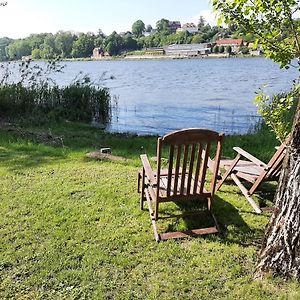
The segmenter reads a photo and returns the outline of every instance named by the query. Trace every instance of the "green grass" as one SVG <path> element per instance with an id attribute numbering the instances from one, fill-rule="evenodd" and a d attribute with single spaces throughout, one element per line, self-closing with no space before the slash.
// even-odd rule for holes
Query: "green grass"
<path id="1" fill-rule="evenodd" d="M 84 125 L 68 123 L 51 127 L 52 132 L 63 138 L 64 147 L 55 147 L 37 143 L 0 130 L 0 299 L 282 299 L 300 299 L 300 283 L 286 282 L 279 278 L 270 278 L 260 282 L 251 280 L 263 232 L 270 215 L 256 215 L 236 187 L 232 185 L 226 185 L 218 192 L 214 205 L 215 214 L 221 226 L 222 234 L 203 237 L 168 241 L 157 244 L 154 239 L 148 212 L 139 210 L 139 195 L 136 191 L 137 172 L 140 167 L 139 154 L 145 152 L 151 156 L 155 156 L 156 138 L 106 134 Z M 234 155 L 230 149 L 233 145 L 242 147 L 265 160 L 269 158 L 276 143 L 271 134 L 259 133 L 254 136 L 237 136 L 225 138 L 224 156 Z M 111 146 L 114 155 L 124 156 L 127 160 L 118 162 L 90 161 L 84 158 L 85 154 L 102 146 Z M 29 130 L 40 132 L 47 131 L 49 127 Z"/>

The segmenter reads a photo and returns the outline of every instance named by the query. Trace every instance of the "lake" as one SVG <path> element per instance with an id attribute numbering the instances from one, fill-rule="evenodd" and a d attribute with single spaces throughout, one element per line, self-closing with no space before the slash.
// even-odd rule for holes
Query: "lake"
<path id="1" fill-rule="evenodd" d="M 101 80 L 102 84 L 108 87 L 117 100 L 112 111 L 112 120 L 106 130 L 113 132 L 131 132 L 139 134 L 164 134 L 176 129 L 195 127 L 207 128 L 219 131 L 223 131 L 228 134 L 239 133 L 245 133 L 252 129 L 257 121 L 258 117 L 253 101 L 256 91 L 264 84 L 269 84 L 266 90 L 270 93 L 274 93 L 287 91 L 298 74 L 297 69 L 281 70 L 277 64 L 263 58 L 233 58 L 229 59 L 186 59 L 178 60 L 100 61 L 89 61 L 67 62 L 64 72 L 56 75 L 57 83 L 62 85 L 67 84 L 81 71 L 97 81 L 105 71 L 107 78 L 114 75 L 115 79 Z"/>

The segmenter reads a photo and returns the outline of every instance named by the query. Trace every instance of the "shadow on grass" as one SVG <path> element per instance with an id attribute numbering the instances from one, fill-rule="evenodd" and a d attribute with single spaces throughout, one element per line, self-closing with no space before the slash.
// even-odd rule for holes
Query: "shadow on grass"
<path id="1" fill-rule="evenodd" d="M 231 204 L 218 196 L 215 196 L 213 207 L 213 212 L 220 228 L 220 232 L 217 236 L 213 235 L 207 235 L 206 238 L 214 240 L 218 239 L 219 241 L 227 244 L 229 243 L 238 244 L 242 246 L 257 245 L 263 233 L 263 228 L 259 229 L 251 229 L 242 217 L 240 212 Z M 164 224 L 163 228 L 159 224 L 159 231 L 160 233 L 194 229 L 199 228 L 205 228 L 214 226 L 214 220 L 210 213 L 205 209 L 205 205 L 202 203 L 180 203 L 176 203 L 176 209 L 174 204 L 161 210 L 163 217 L 175 215 L 175 210 L 183 214 L 196 213 L 198 214 L 182 218 L 169 218 L 163 219 Z"/>

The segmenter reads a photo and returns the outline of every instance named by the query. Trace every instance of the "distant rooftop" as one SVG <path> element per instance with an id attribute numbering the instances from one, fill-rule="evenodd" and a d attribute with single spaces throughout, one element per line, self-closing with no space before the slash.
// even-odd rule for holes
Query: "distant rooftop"
<path id="1" fill-rule="evenodd" d="M 243 43 L 243 39 L 224 39 L 220 40 L 217 40 L 216 43 L 218 45 L 234 45 L 241 46 Z"/>

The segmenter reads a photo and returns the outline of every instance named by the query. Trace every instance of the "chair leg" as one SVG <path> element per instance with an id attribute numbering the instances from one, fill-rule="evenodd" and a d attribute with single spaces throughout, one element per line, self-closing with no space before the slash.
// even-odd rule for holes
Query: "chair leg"
<path id="1" fill-rule="evenodd" d="M 141 177 L 141 172 L 138 172 L 138 185 L 137 192 L 140 193 L 141 192 L 140 187 L 142 176 Z"/>
<path id="2" fill-rule="evenodd" d="M 139 174 L 139 182 L 141 179 L 142 183 L 141 190 L 140 207 L 142 211 L 144 208 L 144 203 L 146 199 L 145 198 L 145 171 L 143 168 L 142 175 L 141 175 L 140 171 Z M 140 187 L 140 184 L 139 185 Z"/>
<path id="3" fill-rule="evenodd" d="M 250 196 L 249 192 L 238 178 L 235 174 L 231 174 L 231 177 L 233 180 L 237 185 L 250 204 L 257 213 L 260 214 L 262 213 L 262 211 Z"/>
<path id="4" fill-rule="evenodd" d="M 220 189 L 224 182 L 232 172 L 235 167 L 237 164 L 240 158 L 240 154 L 237 154 L 237 155 L 232 163 L 223 176 L 221 180 L 217 185 L 216 190 L 217 192 Z"/>

